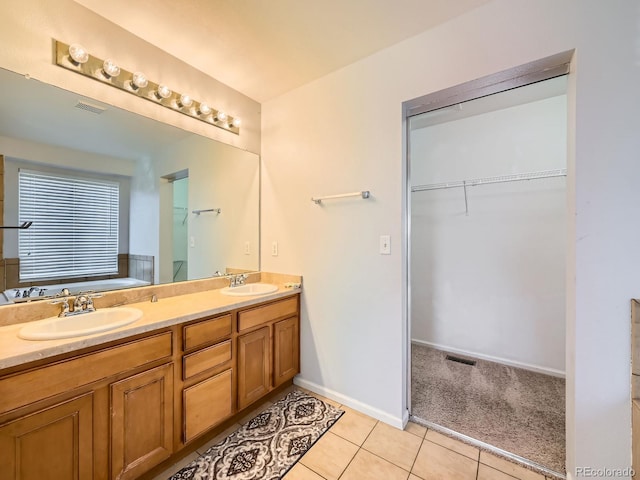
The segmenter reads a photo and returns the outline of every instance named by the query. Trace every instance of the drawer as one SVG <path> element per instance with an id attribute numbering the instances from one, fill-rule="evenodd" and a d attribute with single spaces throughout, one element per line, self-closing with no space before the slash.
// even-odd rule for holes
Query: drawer
<path id="1" fill-rule="evenodd" d="M 183 391 L 183 397 L 184 439 L 185 443 L 200 435 L 229 417 L 233 413 L 232 398 L 232 370 L 227 370 L 213 377 L 188 388 Z"/>
<path id="2" fill-rule="evenodd" d="M 231 315 L 228 314 L 223 316 L 212 318 L 188 325 L 183 327 L 183 350 L 185 351 L 196 347 L 205 345 L 230 335 L 232 328 Z"/>
<path id="3" fill-rule="evenodd" d="M 6 412 L 30 403 L 86 385 L 172 355 L 172 332 L 166 332 L 145 338 L 73 358 L 15 375 L 0 379 L 0 413 Z"/>
<path id="4" fill-rule="evenodd" d="M 184 356 L 183 361 L 183 379 L 187 379 L 205 371 L 213 368 L 231 360 L 232 356 L 232 351 L 231 340 L 226 341 Z"/>
<path id="5" fill-rule="evenodd" d="M 298 310 L 298 297 L 294 296 L 283 300 L 248 310 L 242 311 L 238 313 L 238 331 L 241 332 L 270 321 L 297 314 Z"/>

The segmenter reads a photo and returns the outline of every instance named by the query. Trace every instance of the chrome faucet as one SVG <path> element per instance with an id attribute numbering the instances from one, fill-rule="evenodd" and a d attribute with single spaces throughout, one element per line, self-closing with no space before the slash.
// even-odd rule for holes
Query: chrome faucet
<path id="1" fill-rule="evenodd" d="M 74 301 L 74 308 L 73 313 L 87 313 L 95 311 L 95 307 L 92 300 L 91 296 L 83 294 L 79 294 Z"/>
<path id="2" fill-rule="evenodd" d="M 75 298 L 73 304 L 74 308 L 71 312 L 70 308 L 69 289 L 64 288 L 61 292 L 57 294 L 55 299 L 50 302 L 52 304 L 62 304 L 62 309 L 58 316 L 63 317 L 93 312 L 96 310 L 93 302 L 93 298 L 101 297 L 102 295 L 91 292 L 79 293 Z"/>
<path id="3" fill-rule="evenodd" d="M 82 292 L 77 295 L 74 301 L 74 307 L 73 314 L 77 314 L 94 312 L 96 310 L 93 302 L 93 298 L 102 297 L 102 294 L 97 294 L 91 291 L 86 292 Z"/>
<path id="4" fill-rule="evenodd" d="M 230 287 L 236 287 L 242 285 L 244 285 L 246 280 L 249 276 L 246 274 L 240 274 L 236 275 L 231 275 L 230 278 Z"/>
<path id="5" fill-rule="evenodd" d="M 60 292 L 56 294 L 54 299 L 49 303 L 54 304 L 61 304 L 62 306 L 61 312 L 57 315 L 60 317 L 65 317 L 71 314 L 70 310 L 70 306 L 68 300 L 70 294 L 68 288 L 63 288 Z"/>

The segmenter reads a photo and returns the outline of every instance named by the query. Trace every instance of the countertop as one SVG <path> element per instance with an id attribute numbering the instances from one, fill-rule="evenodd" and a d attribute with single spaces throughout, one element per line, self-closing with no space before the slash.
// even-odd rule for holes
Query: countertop
<path id="1" fill-rule="evenodd" d="M 162 298 L 153 303 L 149 301 L 127 304 L 126 306 L 140 309 L 143 313 L 142 318 L 134 323 L 113 330 L 80 337 L 62 339 L 33 341 L 20 339 L 16 334 L 26 323 L 21 323 L 0 327 L 0 370 L 10 367 L 94 346 L 135 335 L 240 308 L 248 307 L 264 302 L 292 296 L 300 293 L 302 289 L 285 287 L 284 284 L 278 284 L 278 290 L 270 294 L 240 297 L 224 295 L 217 289 Z"/>

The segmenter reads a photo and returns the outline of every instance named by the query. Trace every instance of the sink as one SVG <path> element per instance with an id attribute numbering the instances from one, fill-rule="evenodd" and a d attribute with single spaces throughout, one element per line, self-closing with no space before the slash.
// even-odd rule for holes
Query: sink
<path id="1" fill-rule="evenodd" d="M 111 330 L 134 322 L 142 317 L 142 311 L 136 308 L 124 307 L 116 307 L 97 310 L 93 312 L 63 317 L 53 317 L 38 321 L 30 322 L 19 330 L 18 337 L 27 340 L 46 340 L 77 337 Z"/>
<path id="2" fill-rule="evenodd" d="M 276 285 L 264 283 L 250 283 L 234 287 L 226 287 L 221 290 L 221 293 L 225 295 L 236 296 L 252 296 L 261 295 L 265 294 L 272 293 L 278 290 L 278 286 Z"/>

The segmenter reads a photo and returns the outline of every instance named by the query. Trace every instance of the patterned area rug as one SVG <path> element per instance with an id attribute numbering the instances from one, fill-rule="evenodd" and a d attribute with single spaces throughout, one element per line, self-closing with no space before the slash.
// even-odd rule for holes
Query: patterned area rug
<path id="1" fill-rule="evenodd" d="M 344 412 L 314 397 L 296 390 L 290 393 L 254 418 L 218 444 L 211 447 L 202 455 L 170 478 L 172 480 L 280 480 L 298 460 L 340 417 Z"/>

